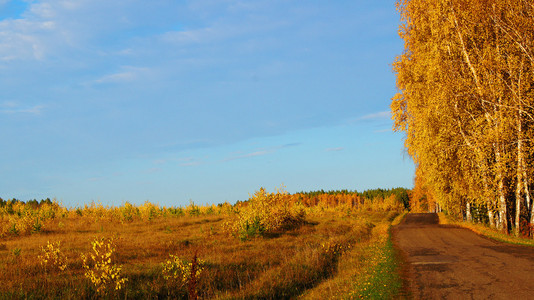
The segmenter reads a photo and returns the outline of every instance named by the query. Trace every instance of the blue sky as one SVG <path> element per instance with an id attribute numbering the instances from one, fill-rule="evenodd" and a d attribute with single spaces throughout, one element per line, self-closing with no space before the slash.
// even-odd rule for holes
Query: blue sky
<path id="1" fill-rule="evenodd" d="M 106 0 L 0 0 L 0 173 L 0 197 L 25 200 L 52 197 L 70 207 L 93 201 L 113 205 L 129 202 L 139 204 L 147 200 L 166 206 L 187 205 L 191 200 L 199 204 L 242 201 L 261 186 L 273 190 L 283 184 L 289 192 L 338 189 L 363 190 L 373 188 L 412 187 L 414 165 L 403 150 L 402 134 L 392 132 L 388 103 L 396 90 L 391 64 L 404 47 L 397 33 L 399 18 L 393 1 L 201 0 L 197 1 L 137 0 L 110 1 Z"/>

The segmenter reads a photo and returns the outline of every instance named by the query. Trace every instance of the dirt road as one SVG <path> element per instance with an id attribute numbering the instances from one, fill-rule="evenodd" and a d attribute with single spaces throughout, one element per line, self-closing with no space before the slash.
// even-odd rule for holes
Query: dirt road
<path id="1" fill-rule="evenodd" d="M 406 268 L 406 275 L 413 298 L 418 299 L 534 299 L 534 248 L 510 245 L 493 241 L 480 236 L 469 230 L 445 225 L 438 225 L 438 216 L 434 214 L 408 214 L 401 224 L 393 228 L 393 237 L 396 245 L 403 255 L 407 263 Z"/>

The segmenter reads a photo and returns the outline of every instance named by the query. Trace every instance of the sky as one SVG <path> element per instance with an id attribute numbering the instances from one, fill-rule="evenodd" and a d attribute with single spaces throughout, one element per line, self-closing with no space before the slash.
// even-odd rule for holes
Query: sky
<path id="1" fill-rule="evenodd" d="M 282 186 L 289 192 L 344 189 L 361 191 L 374 188 L 413 187 L 414 164 L 403 149 L 403 133 L 393 133 L 389 105 L 396 90 L 391 64 L 403 50 L 403 43 L 397 35 L 399 20 L 394 1 L 356 0 L 317 1 L 309 0 L 117 0 L 0 0 L 0 198 L 23 200 L 53 198 L 64 205 L 74 207 L 95 201 L 106 205 L 141 204 L 147 201 L 166 206 L 184 206 L 190 203 L 207 204 L 245 200 L 262 186 L 270 192 Z"/>

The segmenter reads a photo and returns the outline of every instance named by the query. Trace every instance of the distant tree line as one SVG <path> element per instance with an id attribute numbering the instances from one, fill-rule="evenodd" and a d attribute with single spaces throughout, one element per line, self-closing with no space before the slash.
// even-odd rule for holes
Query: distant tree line
<path id="1" fill-rule="evenodd" d="M 35 199 L 26 201 L 22 201 L 15 198 L 10 199 L 6 200 L 0 197 L 0 207 L 11 206 L 17 203 L 29 205 L 34 207 L 38 207 L 43 205 L 46 204 L 51 205 L 54 203 L 50 198 L 42 199 L 39 201 Z"/>
<path id="2" fill-rule="evenodd" d="M 379 188 L 366 190 L 362 192 L 346 190 L 334 190 L 324 191 L 323 189 L 315 191 L 303 192 L 296 193 L 295 195 L 301 195 L 309 197 L 317 197 L 321 195 L 339 196 L 340 195 L 350 195 L 355 196 L 359 198 L 369 200 L 371 201 L 375 199 L 385 199 L 389 197 L 394 196 L 406 209 L 410 209 L 410 190 L 405 188 L 399 187 L 398 188 L 388 189 L 383 189 Z"/>

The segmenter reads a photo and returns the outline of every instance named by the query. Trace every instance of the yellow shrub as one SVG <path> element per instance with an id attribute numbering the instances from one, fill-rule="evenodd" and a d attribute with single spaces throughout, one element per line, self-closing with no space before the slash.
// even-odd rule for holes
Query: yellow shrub
<path id="1" fill-rule="evenodd" d="M 227 228 L 234 234 L 238 236 L 242 239 L 246 239 L 258 235 L 275 232 L 293 227 L 300 224 L 304 221 L 304 207 L 298 204 L 292 203 L 289 198 L 288 193 L 281 189 L 274 193 L 267 193 L 264 188 L 260 188 L 248 201 L 249 202 L 237 212 L 237 217 L 234 221 L 227 224 Z"/>
<path id="2" fill-rule="evenodd" d="M 109 292 L 111 290 L 120 290 L 122 286 L 127 280 L 127 278 L 123 278 L 120 273 L 121 273 L 122 266 L 117 266 L 112 263 L 112 255 L 115 250 L 113 239 L 97 238 L 92 243 L 92 252 L 88 255 L 81 255 L 86 278 L 87 278 L 96 286 L 97 293 L 102 294 Z"/>
<path id="3" fill-rule="evenodd" d="M 171 254 L 169 259 L 162 264 L 163 269 L 162 272 L 164 279 L 172 282 L 178 285 L 178 287 L 182 287 L 186 285 L 190 281 L 191 277 L 191 270 L 193 266 L 192 262 L 188 263 L 184 262 L 177 256 Z M 198 278 L 204 270 L 203 264 L 205 263 L 201 260 L 197 260 L 197 262 L 195 274 L 195 278 Z"/>
<path id="4" fill-rule="evenodd" d="M 121 220 L 124 222 L 129 222 L 133 221 L 135 216 L 139 214 L 139 209 L 134 206 L 128 202 L 124 202 L 126 203 L 121 207 L 120 208 L 121 216 Z"/>
<path id="5" fill-rule="evenodd" d="M 148 201 L 147 200 L 144 204 L 139 207 L 139 212 L 142 218 L 149 221 L 157 217 L 158 217 L 161 212 L 160 207 Z"/>
<path id="6" fill-rule="evenodd" d="M 42 254 L 38 256 L 39 262 L 40 260 L 41 265 L 45 267 L 45 271 L 48 270 L 57 269 L 63 272 L 67 267 L 67 258 L 61 253 L 60 248 L 60 242 L 55 243 L 51 243 L 47 240 L 47 246 L 41 248 Z"/>

